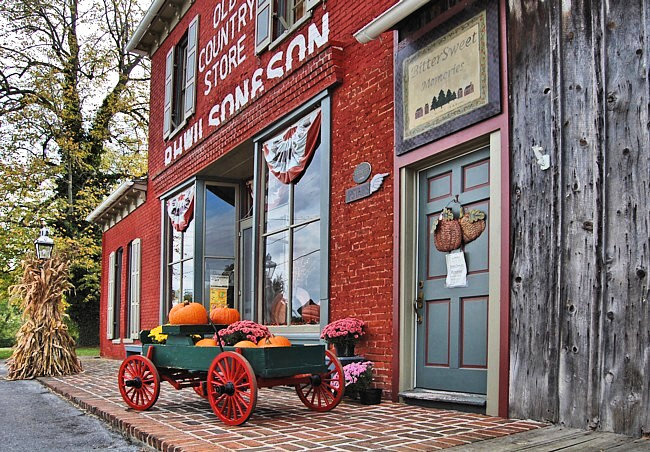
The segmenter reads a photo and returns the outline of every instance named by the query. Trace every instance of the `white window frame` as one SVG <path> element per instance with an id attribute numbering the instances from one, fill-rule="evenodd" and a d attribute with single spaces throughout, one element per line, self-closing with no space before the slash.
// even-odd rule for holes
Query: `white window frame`
<path id="1" fill-rule="evenodd" d="M 277 16 L 277 11 L 275 11 L 275 0 L 256 0 L 257 6 L 256 10 L 255 49 L 255 54 L 260 54 L 266 50 L 270 50 L 274 48 L 308 20 L 312 17 L 313 10 L 322 0 L 290 0 L 291 4 L 289 8 L 291 10 L 295 9 L 295 3 L 303 2 L 305 11 L 302 17 L 297 20 L 292 19 L 287 28 L 281 35 L 274 39 L 274 20 Z M 267 32 L 265 36 L 258 36 L 261 25 L 266 27 Z"/>
<path id="2" fill-rule="evenodd" d="M 108 288 L 107 299 L 106 334 L 106 338 L 111 341 L 114 337 L 114 330 L 113 326 L 114 322 L 115 292 L 115 257 L 116 253 L 114 251 L 109 254 L 108 265 Z"/>
<path id="3" fill-rule="evenodd" d="M 130 291 L 130 310 L 129 321 L 130 325 L 129 332 L 130 330 L 129 339 L 139 339 L 140 325 L 140 311 L 141 289 L 141 239 L 137 238 L 131 242 L 130 249 L 130 283 L 129 287 Z"/>

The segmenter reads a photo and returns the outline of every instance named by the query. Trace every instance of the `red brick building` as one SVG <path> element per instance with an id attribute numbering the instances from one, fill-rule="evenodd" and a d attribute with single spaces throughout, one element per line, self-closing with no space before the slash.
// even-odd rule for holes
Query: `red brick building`
<path id="1" fill-rule="evenodd" d="M 506 416 L 527 417 L 634 433 L 649 429 L 647 381 L 625 377 L 644 373 L 649 357 L 621 361 L 619 357 L 648 346 L 643 333 L 621 346 L 615 335 L 650 324 L 642 302 L 633 315 L 619 316 L 618 300 L 645 300 L 647 285 L 618 283 L 645 277 L 645 270 L 609 281 L 605 267 L 620 258 L 623 268 L 646 268 L 648 246 L 620 254 L 624 234 L 597 235 L 622 226 L 608 223 L 621 212 L 607 214 L 608 187 L 647 167 L 647 129 L 629 126 L 628 112 L 644 112 L 636 124 L 647 124 L 647 52 L 630 36 L 647 29 L 644 1 L 633 12 L 620 6 L 591 8 L 580 2 L 522 2 L 514 0 L 419 0 L 348 2 L 333 0 L 155 0 L 129 42 L 129 49 L 151 58 L 151 85 L 148 178 L 124 183 L 88 219 L 104 225 L 101 309 L 101 355 L 119 358 L 138 347 L 137 332 L 163 323 L 173 303 L 186 300 L 235 305 L 245 318 L 262 323 L 297 342 L 316 342 L 327 322 L 351 315 L 363 319 L 369 328 L 357 351 L 373 362 L 378 384 L 392 399 L 423 400 Z M 617 93 L 623 78 L 641 94 L 611 110 L 603 93 Z M 627 206 L 647 206 L 647 193 L 626 187 Z M 647 224 L 630 213 L 626 231 L 636 230 L 647 243 Z M 617 161 L 632 149 L 642 153 L 644 164 Z M 625 122 L 628 135 L 622 137 L 605 125 Z M 604 78 L 602 70 L 615 67 L 622 71 Z M 612 154 L 624 141 L 628 152 Z M 603 162 L 618 162 L 605 171 Z"/>

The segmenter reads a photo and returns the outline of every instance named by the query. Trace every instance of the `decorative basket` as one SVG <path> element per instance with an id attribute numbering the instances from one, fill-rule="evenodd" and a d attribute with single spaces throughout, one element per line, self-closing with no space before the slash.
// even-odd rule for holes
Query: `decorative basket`
<path id="1" fill-rule="evenodd" d="M 454 218 L 453 214 L 450 209 L 445 208 L 434 225 L 434 243 L 437 250 L 441 252 L 449 252 L 459 248 L 462 243 L 462 232 L 460 224 L 458 220 Z"/>
<path id="2" fill-rule="evenodd" d="M 463 214 L 461 209 L 461 217 L 459 220 L 459 224 L 461 228 L 462 232 L 463 243 L 467 244 L 479 237 L 484 231 L 486 226 L 485 217 L 485 213 L 475 209 Z"/>

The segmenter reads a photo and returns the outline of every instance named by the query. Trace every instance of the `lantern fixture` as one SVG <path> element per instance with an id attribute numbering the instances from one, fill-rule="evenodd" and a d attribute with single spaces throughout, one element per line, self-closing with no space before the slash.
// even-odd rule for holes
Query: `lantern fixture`
<path id="1" fill-rule="evenodd" d="M 265 267 L 266 275 L 269 280 L 272 280 L 277 264 L 271 259 L 271 255 L 267 254 L 265 258 Z"/>
<path id="2" fill-rule="evenodd" d="M 40 235 L 34 242 L 37 257 L 42 260 L 47 260 L 51 258 L 52 253 L 54 245 L 54 241 L 48 236 L 49 230 L 46 226 L 44 221 L 42 221 L 42 226 L 40 230 Z"/>

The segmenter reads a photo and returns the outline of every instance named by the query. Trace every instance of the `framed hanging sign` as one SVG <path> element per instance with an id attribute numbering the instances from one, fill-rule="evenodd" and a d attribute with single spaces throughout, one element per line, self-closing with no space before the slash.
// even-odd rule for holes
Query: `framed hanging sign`
<path id="1" fill-rule="evenodd" d="M 415 41 L 402 47 L 397 54 L 395 86 L 396 130 L 396 153 L 400 155 L 420 146 L 495 115 L 501 111 L 500 97 L 499 24 L 498 2 L 478 2 L 439 26 L 434 28 Z"/>

